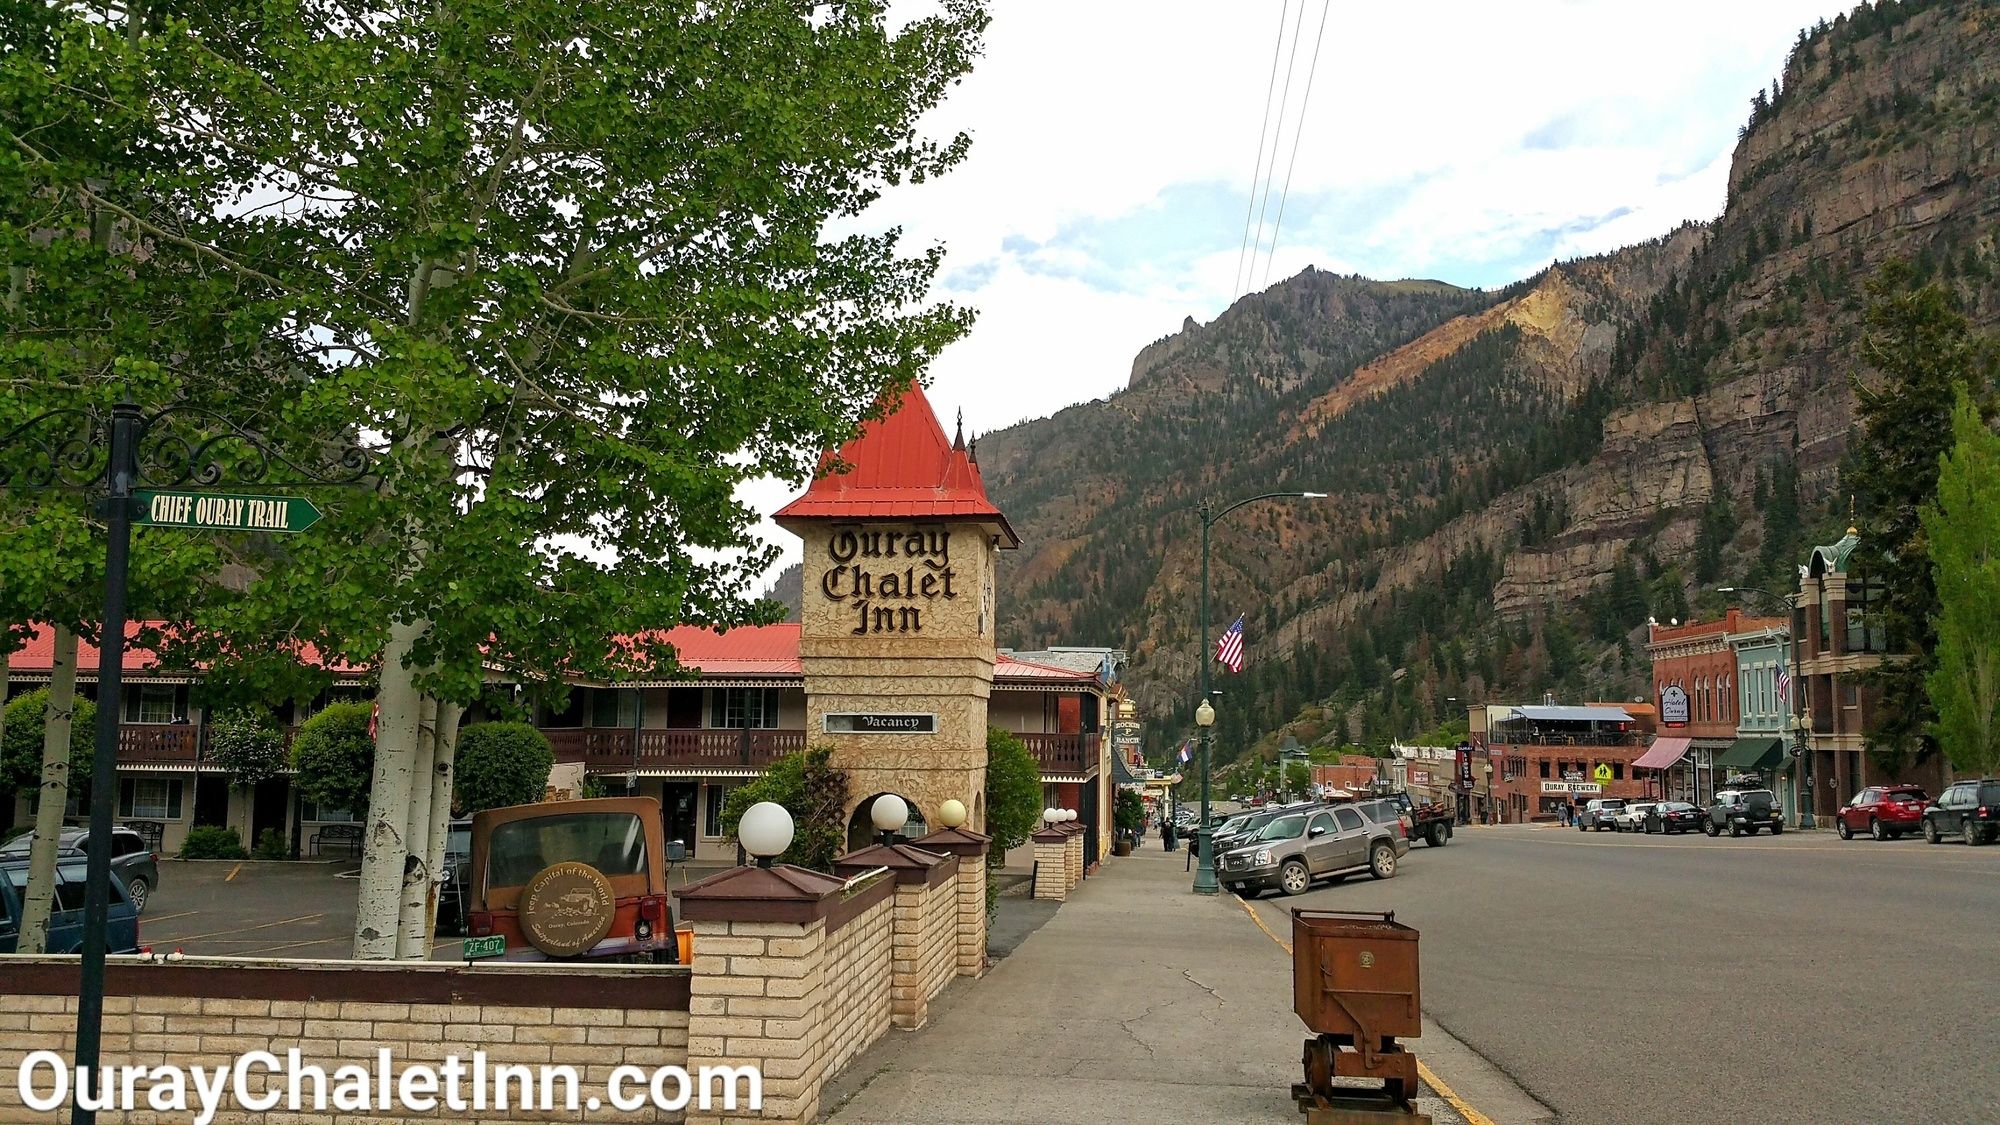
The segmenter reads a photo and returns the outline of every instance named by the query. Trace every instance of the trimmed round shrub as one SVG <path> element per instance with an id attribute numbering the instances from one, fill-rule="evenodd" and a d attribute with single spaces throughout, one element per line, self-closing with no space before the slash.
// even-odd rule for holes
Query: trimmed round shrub
<path id="1" fill-rule="evenodd" d="M 302 794 L 320 807 L 350 810 L 358 817 L 366 814 L 372 785 L 374 742 L 367 731 L 374 706 L 366 702 L 347 702 L 332 704 L 303 723 L 292 744 L 292 763 L 296 772 L 295 783 Z"/>
<path id="2" fill-rule="evenodd" d="M 189 830 L 179 853 L 179 859 L 246 859 L 247 855 L 235 830 L 219 826 L 197 826 Z"/>
<path id="3" fill-rule="evenodd" d="M 461 816 L 488 809 L 536 802 L 544 797 L 555 756 L 549 740 L 531 725 L 518 722 L 488 722 L 463 726 L 458 735 L 453 766 L 453 807 Z"/>

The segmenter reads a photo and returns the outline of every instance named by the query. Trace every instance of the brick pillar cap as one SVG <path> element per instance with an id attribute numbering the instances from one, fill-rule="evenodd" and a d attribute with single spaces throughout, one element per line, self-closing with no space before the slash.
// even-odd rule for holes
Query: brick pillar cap
<path id="1" fill-rule="evenodd" d="M 1061 843 L 1066 841 L 1068 835 L 1059 828 L 1044 828 L 1033 833 L 1031 839 L 1037 843 Z"/>
<path id="2" fill-rule="evenodd" d="M 984 855 L 990 850 L 991 836 L 960 827 L 943 829 L 913 841 L 912 845 L 929 851 L 954 854 L 963 858 Z"/>
<path id="3" fill-rule="evenodd" d="M 922 849 L 910 844 L 876 845 L 864 847 L 834 860 L 835 871 L 849 876 L 879 867 L 889 868 L 898 884 L 934 886 L 956 872 L 956 861 L 952 855 Z"/>
<path id="4" fill-rule="evenodd" d="M 679 894 L 680 916 L 688 920 L 781 921 L 805 923 L 826 918 L 836 896 L 846 884 L 844 879 L 789 864 L 776 864 L 768 869 L 751 865 L 730 868 L 685 887 Z"/>

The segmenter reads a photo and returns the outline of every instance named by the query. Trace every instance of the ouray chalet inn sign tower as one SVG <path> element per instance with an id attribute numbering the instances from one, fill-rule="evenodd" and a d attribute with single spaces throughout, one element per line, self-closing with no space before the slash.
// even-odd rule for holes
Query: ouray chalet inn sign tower
<path id="1" fill-rule="evenodd" d="M 809 740 L 833 747 L 833 765 L 849 774 L 848 823 L 858 808 L 880 793 L 897 793 L 933 828 L 940 804 L 956 798 L 970 811 L 966 827 L 983 832 L 988 707 L 997 656 L 995 636 L 995 568 L 999 550 L 1018 547 L 1018 538 L 986 493 L 973 450 L 959 436 L 948 439 L 920 386 L 912 383 L 890 415 L 869 425 L 826 463 L 852 466 L 844 473 L 825 472 L 774 518 L 804 541 L 801 647 Z"/>

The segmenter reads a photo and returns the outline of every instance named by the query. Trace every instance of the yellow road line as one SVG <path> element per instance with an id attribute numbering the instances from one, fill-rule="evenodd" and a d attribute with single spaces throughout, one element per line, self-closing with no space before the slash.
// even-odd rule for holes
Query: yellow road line
<path id="1" fill-rule="evenodd" d="M 1463 1100 L 1447 1085 L 1419 1058 L 1417 1064 L 1420 1077 L 1442 1098 L 1467 1120 L 1468 1125 L 1494 1125 L 1493 1121 Z"/>
<path id="2" fill-rule="evenodd" d="M 238 862 L 229 872 L 225 877 L 225 882 L 231 882 L 235 879 L 242 869 L 242 864 Z"/>
<path id="3" fill-rule="evenodd" d="M 1420 1077 L 1444 1100 L 1466 1119 L 1469 1125 L 1496 1125 L 1493 1121 L 1461 1098 L 1447 1085 L 1419 1058 L 1417 1064 Z M 1293 946 L 1284 940 L 1267 925 L 1254 909 L 1249 901 L 1239 898 L 1237 902 L 1263 932 L 1289 956 L 1293 953 Z"/>

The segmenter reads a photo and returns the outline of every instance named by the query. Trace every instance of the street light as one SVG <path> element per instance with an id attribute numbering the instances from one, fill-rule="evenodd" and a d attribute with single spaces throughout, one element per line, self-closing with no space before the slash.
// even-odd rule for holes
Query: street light
<path id="1" fill-rule="evenodd" d="M 785 851 L 792 841 L 795 829 L 793 818 L 783 806 L 774 802 L 759 802 L 747 809 L 739 820 L 737 836 L 745 851 L 756 858 L 757 867 L 770 868 L 775 857 Z"/>
<path id="2" fill-rule="evenodd" d="M 1209 562 L 1211 534 L 1214 525 L 1233 511 L 1253 503 L 1271 499 L 1324 499 L 1329 494 L 1306 491 L 1279 491 L 1256 495 L 1233 503 L 1217 511 L 1205 501 L 1199 509 L 1202 530 L 1199 617 L 1199 643 L 1203 646 L 1200 662 L 1200 704 L 1196 713 L 1196 723 L 1202 730 L 1202 755 L 1200 820 L 1196 828 L 1198 861 L 1193 891 L 1198 894 L 1216 894 L 1219 890 L 1213 867 L 1212 836 L 1210 824 L 1212 733 L 1214 710 L 1210 703 L 1213 654 L 1209 652 Z"/>
<path id="3" fill-rule="evenodd" d="M 1801 653 L 1802 637 L 1792 635 L 1791 623 L 1795 606 L 1791 597 L 1760 588 L 1727 586 L 1718 588 L 1718 592 L 1726 594 L 1753 595 L 1771 599 L 1784 607 L 1787 623 L 1785 631 L 1793 665 L 1792 683 L 1796 700 L 1791 723 L 1794 755 L 1798 761 L 1796 800 L 1799 807 L 1798 828 L 1814 829 L 1816 825 L 1812 809 L 1814 794 L 1812 787 L 1811 752 L 1809 741 L 1811 727 L 1805 701 L 1806 683 L 1802 674 Z M 1787 699 L 1790 707 L 1794 701 Z"/>

